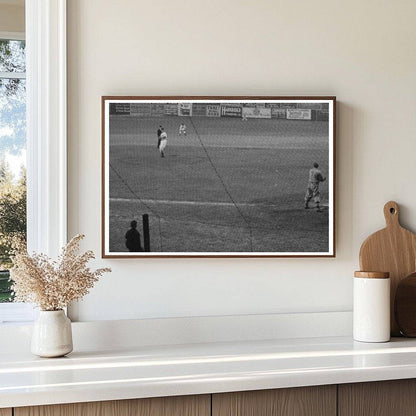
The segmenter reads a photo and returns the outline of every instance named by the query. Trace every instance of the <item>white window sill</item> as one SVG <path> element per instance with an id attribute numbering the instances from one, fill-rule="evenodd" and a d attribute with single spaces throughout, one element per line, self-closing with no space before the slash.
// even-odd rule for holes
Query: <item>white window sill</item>
<path id="1" fill-rule="evenodd" d="M 0 303 L 0 324 L 2 325 L 6 324 L 10 325 L 28 323 L 32 322 L 35 318 L 35 311 L 32 304 L 18 303 Z"/>

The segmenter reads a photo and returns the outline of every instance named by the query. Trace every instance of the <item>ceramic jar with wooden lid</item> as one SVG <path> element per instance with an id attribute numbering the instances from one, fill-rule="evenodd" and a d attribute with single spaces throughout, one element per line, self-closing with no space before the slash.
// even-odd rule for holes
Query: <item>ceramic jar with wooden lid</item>
<path id="1" fill-rule="evenodd" d="M 390 284 L 389 273 L 385 272 L 373 272 L 357 271 L 354 274 L 353 322 L 353 334 L 354 340 L 364 342 L 386 342 L 390 340 Z"/>

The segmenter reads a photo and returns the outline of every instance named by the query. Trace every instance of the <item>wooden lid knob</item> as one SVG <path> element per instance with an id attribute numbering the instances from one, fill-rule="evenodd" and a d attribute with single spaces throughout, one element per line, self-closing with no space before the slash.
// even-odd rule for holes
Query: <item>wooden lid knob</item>
<path id="1" fill-rule="evenodd" d="M 354 277 L 359 278 L 375 278 L 384 279 L 389 278 L 389 272 L 369 271 L 355 271 L 354 273 Z"/>

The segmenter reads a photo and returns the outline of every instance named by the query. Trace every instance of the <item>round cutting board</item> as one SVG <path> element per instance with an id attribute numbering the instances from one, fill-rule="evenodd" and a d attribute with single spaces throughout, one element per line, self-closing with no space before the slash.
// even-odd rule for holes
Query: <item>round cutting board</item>
<path id="1" fill-rule="evenodd" d="M 391 309 L 391 335 L 395 336 L 400 335 L 399 328 L 395 319 L 394 310 L 394 303 L 397 287 L 400 281 L 416 270 L 416 235 L 402 227 L 399 220 L 399 207 L 396 202 L 390 201 L 385 204 L 384 209 L 384 214 L 386 222 L 386 227 L 369 236 L 363 243 L 360 250 L 360 267 L 362 271 L 375 270 L 381 270 L 390 273 L 391 289 L 391 299 L 390 303 Z"/>
<path id="2" fill-rule="evenodd" d="M 396 292 L 395 303 L 394 308 L 396 321 L 402 334 L 409 337 L 416 337 L 416 273 L 413 273 L 399 282 Z"/>

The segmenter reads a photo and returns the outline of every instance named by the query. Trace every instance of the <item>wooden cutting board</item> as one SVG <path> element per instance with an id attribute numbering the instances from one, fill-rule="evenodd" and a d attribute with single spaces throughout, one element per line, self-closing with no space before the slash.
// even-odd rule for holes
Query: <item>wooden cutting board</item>
<path id="1" fill-rule="evenodd" d="M 386 227 L 369 236 L 363 243 L 360 250 L 360 267 L 362 271 L 381 271 L 390 273 L 391 287 L 391 316 L 391 335 L 396 336 L 400 335 L 400 331 L 395 319 L 394 310 L 394 303 L 396 291 L 399 281 L 416 271 L 416 235 L 402 227 L 399 220 L 399 207 L 396 202 L 390 201 L 385 204 L 384 209 L 384 214 L 386 222 Z"/>
<path id="2" fill-rule="evenodd" d="M 401 333 L 402 334 L 408 337 L 416 337 L 416 273 L 413 273 L 400 281 L 396 290 L 395 303 L 395 318 Z"/>

